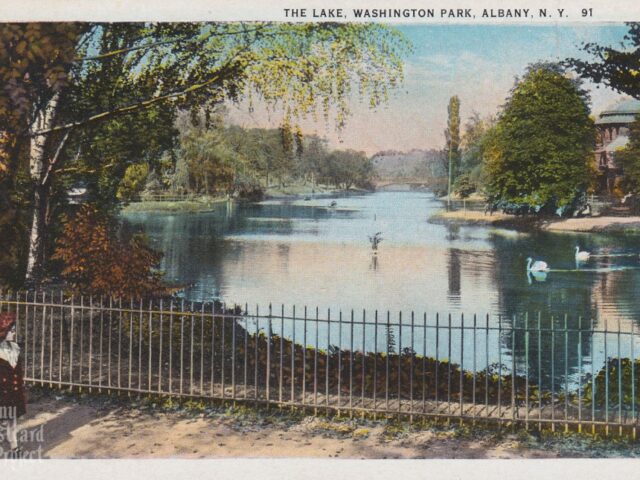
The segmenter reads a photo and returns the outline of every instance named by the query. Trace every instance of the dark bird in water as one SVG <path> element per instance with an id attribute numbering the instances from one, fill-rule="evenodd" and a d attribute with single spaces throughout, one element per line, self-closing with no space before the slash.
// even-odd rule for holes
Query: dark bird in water
<path id="1" fill-rule="evenodd" d="M 368 237 L 370 242 L 371 242 L 371 246 L 373 251 L 376 252 L 379 244 L 383 239 L 381 236 L 382 232 L 378 232 L 374 235 Z"/>
<path id="2" fill-rule="evenodd" d="M 337 205 L 337 201 L 333 200 L 335 201 L 333 201 L 330 203 L 330 207 L 336 207 Z"/>

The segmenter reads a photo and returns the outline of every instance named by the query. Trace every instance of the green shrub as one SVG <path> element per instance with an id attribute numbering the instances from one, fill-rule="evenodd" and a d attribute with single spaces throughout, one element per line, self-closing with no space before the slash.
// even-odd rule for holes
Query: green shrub
<path id="1" fill-rule="evenodd" d="M 148 164 L 132 164 L 127 167 L 124 176 L 119 185 L 115 196 L 121 201 L 127 202 L 135 200 L 145 188 L 149 174 L 149 168 Z"/>

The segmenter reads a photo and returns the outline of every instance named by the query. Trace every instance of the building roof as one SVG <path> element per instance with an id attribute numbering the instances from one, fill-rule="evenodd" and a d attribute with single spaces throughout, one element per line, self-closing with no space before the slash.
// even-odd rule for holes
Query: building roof
<path id="1" fill-rule="evenodd" d="M 599 125 L 606 124 L 627 124 L 633 122 L 640 113 L 640 100 L 632 99 L 625 99 L 611 106 L 602 112 L 600 114 L 595 123 Z"/>
<path id="2" fill-rule="evenodd" d="M 600 117 L 600 118 L 596 120 L 595 124 L 598 125 L 619 124 L 623 124 L 625 125 L 631 123 L 635 120 L 635 115 L 611 115 L 609 116 Z"/>

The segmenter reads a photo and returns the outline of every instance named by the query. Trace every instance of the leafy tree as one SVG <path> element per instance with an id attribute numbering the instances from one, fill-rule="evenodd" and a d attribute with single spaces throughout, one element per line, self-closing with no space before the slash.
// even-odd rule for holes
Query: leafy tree
<path id="1" fill-rule="evenodd" d="M 634 22 L 626 23 L 630 30 L 624 37 L 619 49 L 594 43 L 587 43 L 583 44 L 583 50 L 592 56 L 590 60 L 572 58 L 565 60 L 565 64 L 573 69 L 584 78 L 590 79 L 597 83 L 602 83 L 620 92 L 640 100 L 640 23 Z"/>
<path id="2" fill-rule="evenodd" d="M 280 185 L 285 186 L 283 179 L 285 176 L 289 177 L 296 172 L 294 172 L 296 161 L 301 153 L 301 143 L 299 140 L 299 135 L 295 133 L 287 119 L 285 119 L 284 123 L 280 126 L 279 131 L 281 146 L 282 146 L 281 153 L 278 159 L 278 166 Z"/>
<path id="3" fill-rule="evenodd" d="M 151 170 L 148 175 L 145 182 L 143 191 L 142 196 L 158 195 L 162 193 L 164 189 L 160 175 L 154 170 Z"/>
<path id="4" fill-rule="evenodd" d="M 482 174 L 484 158 L 488 133 L 495 123 L 495 121 L 492 117 L 482 119 L 477 112 L 474 112 L 470 118 L 466 121 L 464 133 L 461 140 L 461 157 L 460 172 L 468 174 L 470 180 L 480 188 L 484 181 Z"/>
<path id="5" fill-rule="evenodd" d="M 303 135 L 299 128 L 290 126 L 286 124 L 277 129 L 246 129 L 233 125 L 226 128 L 224 133 L 227 144 L 236 155 L 237 171 L 244 179 L 240 184 L 245 188 L 249 185 L 257 186 L 260 178 L 265 188 L 270 185 L 276 177 L 281 185 L 291 180 L 302 180 L 306 183 L 319 175 L 319 167 L 328 154 L 326 141 L 314 135 L 309 136 Z"/>
<path id="6" fill-rule="evenodd" d="M 320 177 L 326 182 L 345 189 L 349 189 L 353 186 L 363 187 L 367 187 L 373 172 L 373 166 L 370 160 L 364 152 L 359 152 L 352 150 L 335 150 L 325 157 L 324 161 L 320 167 Z"/>
<path id="7" fill-rule="evenodd" d="M 468 173 L 462 173 L 456 180 L 454 187 L 454 191 L 459 197 L 464 199 L 469 197 L 473 193 L 477 190 L 477 185 L 472 181 Z"/>
<path id="8" fill-rule="evenodd" d="M 225 127 L 224 134 L 225 141 L 234 156 L 234 160 L 236 167 L 234 183 L 234 193 L 244 198 L 249 198 L 258 199 L 262 198 L 263 192 L 260 182 L 261 175 L 264 170 L 264 164 L 263 153 L 259 147 L 250 142 L 255 139 L 255 135 L 251 135 L 249 131 L 237 125 L 230 125 Z"/>
<path id="9" fill-rule="evenodd" d="M 595 135 L 593 122 L 590 118 L 586 94 L 577 82 L 566 77 L 558 66 L 546 64 L 531 66 L 525 75 L 514 87 L 488 140 L 485 165 L 489 183 L 487 187 L 490 198 L 505 200 L 516 203 L 563 206 L 572 202 L 577 194 L 588 187 L 593 177 L 592 155 Z"/>
<path id="10" fill-rule="evenodd" d="M 190 120 L 187 115 L 182 115 L 179 124 L 180 131 L 178 156 L 185 165 L 188 172 L 186 188 L 191 192 L 209 195 L 218 192 L 232 192 L 235 177 L 236 161 L 238 157 L 227 144 L 222 116 L 218 115 L 207 120 L 197 117 Z"/>
<path id="11" fill-rule="evenodd" d="M 0 136 L 3 140 L 3 178 L 15 179 L 21 142 L 33 185 L 32 213 L 26 274 L 27 281 L 37 281 L 44 268 L 46 239 L 57 177 L 64 174 L 78 151 L 92 144 L 93 129 L 100 129 L 109 140 L 131 133 L 128 117 L 144 123 L 146 115 L 173 116 L 177 108 L 210 110 L 225 100 L 237 100 L 244 96 L 252 103 L 258 100 L 272 106 L 281 105 L 287 119 L 318 112 L 334 117 L 338 128 L 343 127 L 350 112 L 349 101 L 354 86 L 373 108 L 385 101 L 402 78 L 401 57 L 408 45 L 400 34 L 389 28 L 375 24 L 189 23 L 155 24 L 128 23 L 124 24 L 5 24 L 0 34 L 0 77 L 4 87 L 0 93 L 0 125 L 7 125 Z M 113 158 L 97 170 L 104 171 L 109 164 L 119 175 L 98 175 L 98 188 L 113 195 L 128 165 L 122 158 Z M 169 120 L 158 116 L 156 126 Z M 106 179 L 116 177 L 112 186 Z"/>
<path id="12" fill-rule="evenodd" d="M 100 295 L 119 297 L 147 298 L 164 292 L 160 274 L 156 270 L 162 255 L 148 247 L 143 237 L 137 236 L 126 239 L 119 239 L 117 233 L 117 224 L 113 218 L 93 205 L 83 205 L 74 217 L 65 216 L 63 233 L 58 240 L 56 250 L 52 258 L 64 262 L 62 275 L 72 289 L 81 294 Z"/>
<path id="13" fill-rule="evenodd" d="M 292 173 L 291 169 L 293 158 L 284 148 L 283 137 L 281 129 L 268 129 L 256 128 L 247 130 L 237 126 L 229 126 L 224 133 L 227 144 L 234 153 L 240 164 L 240 171 L 246 179 L 252 181 L 263 178 L 265 188 L 270 186 L 274 177 L 281 178 Z"/>
<path id="14" fill-rule="evenodd" d="M 190 176 L 189 167 L 186 158 L 183 156 L 178 156 L 173 170 L 169 175 L 168 183 L 169 189 L 172 193 L 177 193 L 182 194 L 190 192 Z"/>
<path id="15" fill-rule="evenodd" d="M 320 165 L 324 164 L 329 153 L 328 151 L 327 140 L 315 135 L 310 135 L 303 138 L 303 144 L 302 153 L 300 157 L 300 162 L 299 173 L 306 181 L 310 181 L 313 185 L 320 172 Z"/>
<path id="16" fill-rule="evenodd" d="M 456 95 L 450 98 L 448 106 L 448 113 L 447 128 L 445 131 L 447 163 L 447 169 L 449 177 L 449 190 L 451 190 L 451 184 L 457 176 L 459 168 L 460 154 L 459 148 L 460 146 L 460 100 Z"/>
<path id="17" fill-rule="evenodd" d="M 148 164 L 133 164 L 126 168 L 124 177 L 119 186 L 116 195 L 119 200 L 124 201 L 132 201 L 144 190 L 146 181 L 149 174 L 149 168 Z"/>

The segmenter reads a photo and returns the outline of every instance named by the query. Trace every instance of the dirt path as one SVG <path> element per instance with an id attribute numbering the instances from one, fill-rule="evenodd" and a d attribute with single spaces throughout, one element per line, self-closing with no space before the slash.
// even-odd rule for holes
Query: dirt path
<path id="1" fill-rule="evenodd" d="M 640 231 L 640 217 L 636 216 L 628 217 L 614 217 L 608 216 L 561 219 L 554 218 L 550 220 L 536 221 L 534 217 L 519 217 L 496 212 L 491 215 L 486 215 L 481 211 L 463 211 L 439 212 L 428 220 L 433 223 L 455 223 L 471 225 L 492 225 L 497 227 L 521 229 L 527 230 L 533 228 L 539 228 L 543 230 L 562 232 L 601 232 Z"/>
<path id="2" fill-rule="evenodd" d="M 242 410 L 230 414 L 223 409 L 194 411 L 193 409 L 169 411 L 165 408 L 154 408 L 97 397 L 80 398 L 65 394 L 41 393 L 39 398 L 32 399 L 27 416 L 23 420 L 24 449 L 29 454 L 46 458 L 259 458 L 295 457 L 376 459 L 391 458 L 547 458 L 593 456 L 597 450 L 569 445 L 561 447 L 540 442 L 526 434 L 506 434 L 462 435 L 460 430 L 419 429 L 402 424 L 368 421 L 339 420 L 311 417 L 292 418 L 288 415 Z M 628 449 L 594 456 L 631 456 L 640 452 Z"/>
<path id="3" fill-rule="evenodd" d="M 588 232 L 596 232 L 615 231 L 629 229 L 636 229 L 640 228 L 640 217 L 604 217 L 596 217 L 574 218 L 553 221 L 548 223 L 544 228 L 551 231 Z"/>

